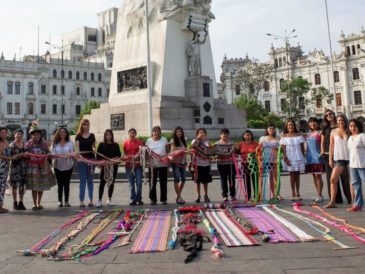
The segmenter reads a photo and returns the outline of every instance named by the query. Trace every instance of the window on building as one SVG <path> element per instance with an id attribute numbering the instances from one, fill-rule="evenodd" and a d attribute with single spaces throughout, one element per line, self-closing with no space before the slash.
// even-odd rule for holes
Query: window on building
<path id="1" fill-rule="evenodd" d="M 57 104 L 53 104 L 52 107 L 52 112 L 53 114 L 57 114 Z"/>
<path id="2" fill-rule="evenodd" d="M 102 88 L 98 88 L 98 96 L 101 97 L 102 97 Z"/>
<path id="3" fill-rule="evenodd" d="M 52 91 L 53 95 L 57 95 L 57 85 L 53 85 L 52 87 Z"/>
<path id="4" fill-rule="evenodd" d="M 16 115 L 20 115 L 20 103 L 18 102 L 17 101 L 14 105 L 14 114 Z"/>
<path id="5" fill-rule="evenodd" d="M 304 110 L 305 108 L 305 98 L 303 97 L 299 97 L 299 108 L 300 110 Z"/>
<path id="6" fill-rule="evenodd" d="M 235 89 L 236 95 L 240 95 L 241 91 L 241 88 L 239 84 L 238 83 L 235 87 Z"/>
<path id="7" fill-rule="evenodd" d="M 46 94 L 46 85 L 43 85 L 42 83 L 41 88 L 41 94 Z"/>
<path id="8" fill-rule="evenodd" d="M 8 102 L 7 105 L 7 113 L 8 115 L 12 115 L 13 113 L 13 104 L 10 102 Z"/>
<path id="9" fill-rule="evenodd" d="M 284 83 L 285 81 L 282 77 L 279 81 L 280 90 L 283 90 L 284 86 Z"/>
<path id="10" fill-rule="evenodd" d="M 88 41 L 91 42 L 96 42 L 97 40 L 97 36 L 94 34 L 89 34 L 88 37 Z"/>
<path id="11" fill-rule="evenodd" d="M 95 95 L 95 88 L 92 87 L 91 90 L 91 95 L 89 96 L 94 97 Z"/>
<path id="12" fill-rule="evenodd" d="M 357 44 L 357 52 L 360 53 L 361 51 L 361 45 L 359 44 Z"/>
<path id="13" fill-rule="evenodd" d="M 210 84 L 208 83 L 203 83 L 203 97 L 210 97 Z"/>
<path id="14" fill-rule="evenodd" d="M 83 77 L 86 82 L 87 79 L 87 72 L 84 72 Z"/>
<path id="15" fill-rule="evenodd" d="M 80 80 L 80 72 L 78 70 L 76 73 L 76 79 L 79 80 Z"/>
<path id="16" fill-rule="evenodd" d="M 359 69 L 357 68 L 353 68 L 352 71 L 353 76 L 353 80 L 359 80 L 360 78 Z"/>
<path id="17" fill-rule="evenodd" d="M 320 85 L 321 83 L 321 78 L 320 73 L 319 75 L 318 73 L 314 75 L 315 81 L 315 85 Z"/>
<path id="18" fill-rule="evenodd" d="M 338 71 L 334 71 L 334 81 L 335 83 L 340 82 L 339 73 Z"/>
<path id="19" fill-rule="evenodd" d="M 64 96 L 65 94 L 65 86 L 63 86 L 65 85 L 61 86 L 61 95 Z"/>
<path id="20" fill-rule="evenodd" d="M 349 46 L 347 46 L 346 49 L 347 56 L 350 56 L 351 55 L 351 51 Z"/>
<path id="21" fill-rule="evenodd" d="M 102 80 L 102 74 L 100 73 L 98 73 L 98 81 L 101 82 Z"/>
<path id="22" fill-rule="evenodd" d="M 218 124 L 223 125 L 224 123 L 224 118 L 218 118 Z"/>
<path id="23" fill-rule="evenodd" d="M 46 104 L 41 104 L 41 114 L 46 114 Z"/>
<path id="24" fill-rule="evenodd" d="M 269 81 L 264 81 L 264 91 L 269 91 L 270 89 L 270 85 Z"/>
<path id="25" fill-rule="evenodd" d="M 91 73 L 91 81 L 94 81 L 94 73 Z"/>
<path id="26" fill-rule="evenodd" d="M 287 106 L 287 102 L 286 98 L 281 98 L 280 100 L 281 106 L 281 110 L 284 111 L 286 110 Z"/>
<path id="27" fill-rule="evenodd" d="M 282 67 L 282 58 L 279 58 L 279 67 Z"/>
<path id="28" fill-rule="evenodd" d="M 33 103 L 28 103 L 28 113 L 29 115 L 33 115 L 34 113 L 34 107 Z"/>
<path id="29" fill-rule="evenodd" d="M 342 106 L 342 98 L 341 93 L 336 93 L 336 106 Z"/>
<path id="30" fill-rule="evenodd" d="M 255 88 L 253 83 L 250 83 L 249 86 L 249 90 L 250 94 L 254 94 L 255 92 Z"/>
<path id="31" fill-rule="evenodd" d="M 7 84 L 7 94 L 13 94 L 13 82 L 12 81 L 8 81 Z"/>
<path id="32" fill-rule="evenodd" d="M 63 103 L 61 106 L 61 111 L 64 116 L 65 113 L 65 106 Z"/>
<path id="33" fill-rule="evenodd" d="M 270 100 L 266 100 L 265 103 L 265 109 L 268 113 L 269 112 L 271 111 L 271 107 Z"/>
<path id="34" fill-rule="evenodd" d="M 352 54 L 355 55 L 356 55 L 356 50 L 355 45 L 352 45 Z"/>
<path id="35" fill-rule="evenodd" d="M 206 125 L 211 125 L 212 123 L 212 118 L 209 116 L 205 116 L 203 119 L 203 124 Z"/>
<path id="36" fill-rule="evenodd" d="M 316 108 L 323 108 L 323 103 L 322 96 L 318 95 L 320 96 L 316 96 Z"/>
<path id="37" fill-rule="evenodd" d="M 355 105 L 362 105 L 362 95 L 361 91 L 354 91 L 354 101 Z"/>
<path id="38" fill-rule="evenodd" d="M 61 72 L 61 78 L 65 79 L 63 78 L 65 78 L 65 73 L 63 69 Z"/>
<path id="39" fill-rule="evenodd" d="M 274 67 L 277 68 L 278 68 L 278 60 L 279 59 L 275 58 L 274 63 Z"/>
<path id="40" fill-rule="evenodd" d="M 20 82 L 15 82 L 15 94 L 19 95 L 20 93 Z"/>
<path id="41" fill-rule="evenodd" d="M 76 95 L 79 96 L 80 96 L 80 87 L 76 87 Z"/>
<path id="42" fill-rule="evenodd" d="M 81 106 L 80 105 L 76 105 L 75 110 L 75 112 L 76 116 L 80 116 L 81 110 Z"/>
<path id="43" fill-rule="evenodd" d="M 68 74 L 68 78 L 71 79 L 72 79 L 73 75 L 72 76 L 72 71 L 69 71 Z"/>
<path id="44" fill-rule="evenodd" d="M 53 78 L 57 78 L 57 70 L 55 69 L 53 69 Z"/>
<path id="45" fill-rule="evenodd" d="M 28 95 L 33 95 L 34 93 L 34 84 L 31 82 L 29 82 L 28 85 Z"/>

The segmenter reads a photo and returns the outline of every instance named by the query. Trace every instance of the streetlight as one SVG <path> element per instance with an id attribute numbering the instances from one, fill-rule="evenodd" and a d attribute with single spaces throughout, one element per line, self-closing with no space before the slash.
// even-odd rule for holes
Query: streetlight
<path id="1" fill-rule="evenodd" d="M 289 55 L 290 43 L 289 44 L 290 39 L 298 38 L 297 37 L 297 35 L 293 35 L 293 34 L 295 31 L 295 29 L 294 29 L 289 33 L 287 33 L 286 29 L 285 31 L 285 35 L 283 36 L 276 35 L 274 34 L 268 33 L 265 35 L 272 37 L 276 40 L 280 40 L 284 41 L 285 45 L 286 53 L 286 63 L 288 70 L 287 80 L 288 84 L 289 105 L 289 118 L 291 115 L 291 99 L 290 84 L 289 82 L 290 78 Z"/>
<path id="2" fill-rule="evenodd" d="M 56 49 L 60 50 L 61 54 L 61 125 L 63 125 L 64 121 L 64 99 L 64 91 L 65 91 L 63 83 L 64 77 L 64 67 L 63 69 L 64 63 L 64 51 L 63 42 L 61 47 L 50 43 L 51 42 L 46 41 L 45 44 L 49 45 Z"/>

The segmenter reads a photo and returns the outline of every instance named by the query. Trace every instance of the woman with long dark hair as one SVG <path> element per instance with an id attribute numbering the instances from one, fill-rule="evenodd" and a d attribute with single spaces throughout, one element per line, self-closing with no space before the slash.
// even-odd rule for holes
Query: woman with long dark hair
<path id="1" fill-rule="evenodd" d="M 6 187 L 6 181 L 8 176 L 9 168 L 10 161 L 14 159 L 10 155 L 10 150 L 8 144 L 6 140 L 7 132 L 7 128 L 3 127 L 1 128 L 0 129 L 0 213 L 7 213 L 10 211 L 9 210 L 3 207 L 5 191 Z"/>
<path id="2" fill-rule="evenodd" d="M 324 161 L 325 170 L 329 199 L 332 200 L 331 193 L 331 180 L 332 168 L 329 163 L 330 157 L 329 159 L 330 137 L 332 131 L 337 128 L 337 123 L 335 114 L 332 110 L 328 109 L 324 112 L 323 122 L 323 126 L 321 134 L 321 153 L 323 157 Z M 340 176 L 340 179 L 344 195 L 346 196 L 348 203 L 351 203 L 352 198 L 351 197 L 351 192 L 349 186 L 348 179 L 349 175 L 346 169 Z M 342 194 L 341 196 L 341 191 L 337 191 L 335 199 L 335 203 L 343 203 Z"/>
<path id="3" fill-rule="evenodd" d="M 171 162 L 172 169 L 174 178 L 174 185 L 176 196 L 176 204 L 183 204 L 186 202 L 182 199 L 181 195 L 186 179 L 186 170 L 187 162 L 186 155 L 184 154 L 180 157 L 178 157 Z M 171 138 L 170 143 L 170 151 L 173 152 L 181 150 L 186 150 L 187 145 L 183 129 L 180 127 L 176 127 L 173 132 L 172 140 Z"/>
<path id="4" fill-rule="evenodd" d="M 74 163 L 71 157 L 55 158 L 54 168 L 55 174 L 57 180 L 58 188 L 58 207 L 70 207 L 69 201 L 70 183 L 71 178 L 73 171 L 73 165 Z M 69 133 L 67 128 L 61 127 L 57 129 L 57 130 L 53 138 L 52 151 L 53 154 L 70 154 L 74 152 L 74 145 L 70 139 Z M 64 205 L 63 202 L 63 193 L 64 195 Z"/>
<path id="5" fill-rule="evenodd" d="M 120 148 L 118 143 L 114 142 L 114 135 L 112 129 L 107 129 L 104 133 L 104 140 L 98 145 L 97 152 L 97 159 L 100 160 L 107 158 L 112 159 L 118 159 L 121 157 L 121 153 Z M 102 207 L 102 199 L 106 182 L 106 176 L 111 176 L 107 174 L 107 168 L 111 168 L 110 166 L 102 166 L 101 169 L 100 176 L 99 195 L 99 199 L 96 207 Z M 112 197 L 114 189 L 114 185 L 118 170 L 118 164 L 113 164 L 112 169 L 112 178 L 108 178 L 110 181 L 108 185 L 109 186 L 108 191 L 108 199 L 106 203 L 111 206 L 115 204 L 112 203 Z"/>

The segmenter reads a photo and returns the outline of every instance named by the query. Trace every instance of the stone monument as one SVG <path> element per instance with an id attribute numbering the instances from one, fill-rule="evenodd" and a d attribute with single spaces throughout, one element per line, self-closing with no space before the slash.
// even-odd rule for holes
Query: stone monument
<path id="1" fill-rule="evenodd" d="M 246 127 L 246 116 L 244 111 L 237 110 L 235 106 L 226 104 L 222 99 L 218 99 L 217 87 L 209 35 L 209 23 L 215 18 L 211 10 L 211 0 L 149 0 L 149 6 L 148 19 L 150 36 L 151 72 L 153 97 L 152 102 L 153 125 L 160 125 L 163 130 L 171 130 L 178 125 L 184 129 L 190 138 L 198 127 L 204 127 L 217 134 L 221 127 L 225 127 L 242 132 L 242 128 Z M 134 127 L 141 135 L 149 135 L 148 128 L 147 114 L 148 106 L 146 25 L 144 0 L 124 0 L 122 6 L 119 10 L 114 55 L 109 102 L 101 105 L 100 109 L 93 110 L 92 114 L 88 117 L 91 121 L 91 131 L 95 133 L 100 137 L 106 128 L 112 128 L 116 135 L 126 135 L 129 128 Z"/>

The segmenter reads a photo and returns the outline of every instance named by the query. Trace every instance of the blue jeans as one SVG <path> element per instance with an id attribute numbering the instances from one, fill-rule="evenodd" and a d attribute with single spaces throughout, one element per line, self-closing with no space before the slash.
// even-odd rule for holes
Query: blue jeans
<path id="1" fill-rule="evenodd" d="M 363 206 L 363 202 L 362 185 L 360 184 L 364 183 L 365 185 L 365 168 L 350 168 L 351 183 L 355 194 L 354 201 L 354 205 L 357 206 Z"/>
<path id="2" fill-rule="evenodd" d="M 86 183 L 87 185 L 88 191 L 88 195 L 91 202 L 93 199 L 93 186 L 94 188 L 93 179 L 94 167 L 82 162 L 79 162 L 78 165 L 79 174 L 80 178 L 80 183 L 79 190 L 80 188 L 79 196 L 80 202 L 83 202 L 85 197 L 85 193 Z"/>
<path id="3" fill-rule="evenodd" d="M 173 170 L 174 183 L 176 184 L 180 182 L 183 183 L 185 183 L 186 179 L 186 167 L 184 166 L 180 166 L 176 164 L 172 163 L 171 162 L 172 172 Z"/>
<path id="4" fill-rule="evenodd" d="M 126 174 L 128 178 L 129 183 L 130 195 L 130 200 L 135 201 L 142 201 L 142 167 L 135 167 L 134 170 L 134 175 L 131 167 L 126 167 Z M 137 188 L 137 192 L 136 190 Z"/>

